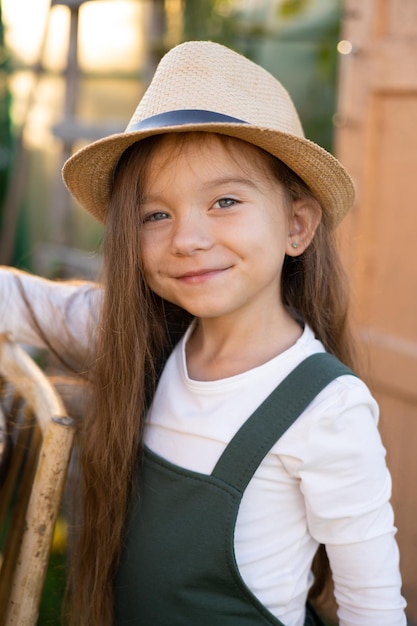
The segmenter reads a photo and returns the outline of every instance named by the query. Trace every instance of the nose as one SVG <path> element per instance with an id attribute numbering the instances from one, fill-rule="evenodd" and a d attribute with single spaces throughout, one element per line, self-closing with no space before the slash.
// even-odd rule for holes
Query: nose
<path id="1" fill-rule="evenodd" d="M 185 215 L 177 218 L 172 238 L 172 253 L 179 256 L 189 256 L 194 254 L 199 251 L 211 249 L 213 242 L 213 236 L 210 229 L 209 220 L 198 211 L 189 210 Z"/>

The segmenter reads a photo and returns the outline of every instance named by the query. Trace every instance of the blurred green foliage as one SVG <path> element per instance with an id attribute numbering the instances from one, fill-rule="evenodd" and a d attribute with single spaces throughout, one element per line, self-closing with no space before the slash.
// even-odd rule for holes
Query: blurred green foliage
<path id="1" fill-rule="evenodd" d="M 231 0 L 184 0 L 184 40 L 209 39 L 229 46 L 263 66 L 280 80 L 290 93 L 298 111 L 307 137 L 332 152 L 333 134 L 332 118 L 336 108 L 337 50 L 342 5 L 340 0 L 266 0 L 254 2 L 238 2 Z"/>

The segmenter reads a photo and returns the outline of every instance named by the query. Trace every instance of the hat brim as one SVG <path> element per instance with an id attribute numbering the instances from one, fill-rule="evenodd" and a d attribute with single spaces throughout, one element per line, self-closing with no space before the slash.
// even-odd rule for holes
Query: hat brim
<path id="1" fill-rule="evenodd" d="M 99 221 L 105 222 L 108 205 L 111 197 L 114 169 L 123 152 L 131 145 L 154 135 L 199 131 L 221 134 L 240 139 L 265 150 L 282 161 L 304 181 L 320 203 L 329 220 L 331 226 L 336 227 L 351 207 L 354 200 L 354 189 L 352 180 L 338 160 L 318 145 L 310 140 L 267 128 L 238 123 L 215 123 L 211 122 L 166 126 L 116 134 L 97 141 L 79 150 L 64 165 L 62 173 L 66 186 L 78 201 Z"/>

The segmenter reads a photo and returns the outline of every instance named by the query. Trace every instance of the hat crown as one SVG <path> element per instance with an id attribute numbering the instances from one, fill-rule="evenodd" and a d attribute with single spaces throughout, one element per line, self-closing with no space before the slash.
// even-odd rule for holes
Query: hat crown
<path id="1" fill-rule="evenodd" d="M 272 129 L 300 137 L 305 137 L 299 118 L 288 92 L 269 72 L 237 53 L 219 44 L 205 41 L 183 43 L 166 54 L 161 61 L 149 86 L 130 121 L 125 132 L 133 130 L 136 124 L 145 119 L 165 112 L 191 109 L 209 111 L 229 116 L 255 126 Z"/>
<path id="2" fill-rule="evenodd" d="M 163 57 L 149 86 L 124 133 L 118 133 L 99 140 L 81 149 L 66 162 L 63 168 L 64 182 L 79 202 L 101 221 L 105 221 L 114 183 L 114 171 L 123 152 L 134 143 L 138 145 L 147 138 L 159 134 L 197 131 L 223 134 L 252 144 L 278 158 L 302 178 L 320 203 L 330 226 L 336 226 L 353 203 L 354 191 L 352 181 L 340 163 L 327 151 L 305 138 L 299 118 L 289 94 L 276 78 L 264 69 L 237 53 L 217 43 L 201 41 L 184 43 L 174 48 Z"/>

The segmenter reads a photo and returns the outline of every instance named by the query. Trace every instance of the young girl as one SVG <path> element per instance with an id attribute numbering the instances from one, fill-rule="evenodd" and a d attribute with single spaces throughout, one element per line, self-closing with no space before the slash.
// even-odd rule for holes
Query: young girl
<path id="1" fill-rule="evenodd" d="M 219 44 L 188 41 L 166 54 L 125 132 L 100 140 L 76 153 L 64 166 L 64 180 L 75 197 L 105 225 L 104 285 L 52 282 L 4 268 L 0 273 L 2 296 L 1 331 L 22 342 L 48 346 L 63 355 L 91 352 L 92 400 L 80 428 L 82 523 L 71 576 L 71 623 L 87 625 L 206 626 L 304 625 L 320 623 L 306 599 L 320 592 L 326 577 L 323 543 L 330 565 L 341 626 L 400 626 L 406 623 L 390 497 L 391 484 L 377 427 L 378 409 L 366 386 L 343 365 L 354 367 L 343 274 L 334 241 L 334 230 L 354 201 L 352 182 L 342 167 L 329 153 L 305 139 L 292 101 L 280 83 L 260 67 Z"/>

